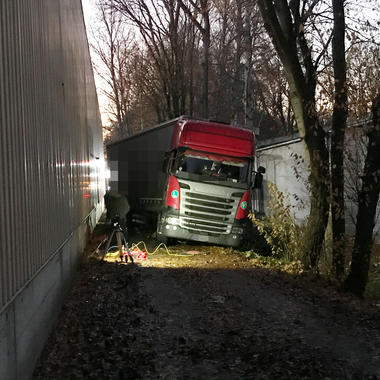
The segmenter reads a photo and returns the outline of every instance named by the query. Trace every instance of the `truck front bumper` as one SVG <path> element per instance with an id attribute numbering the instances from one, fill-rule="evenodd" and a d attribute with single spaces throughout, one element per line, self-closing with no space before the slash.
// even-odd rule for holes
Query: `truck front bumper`
<path id="1" fill-rule="evenodd" d="M 170 218 L 160 218 L 158 224 L 157 235 L 180 240 L 186 240 L 202 242 L 225 246 L 235 247 L 234 248 L 240 247 L 248 240 L 249 220 L 240 221 L 236 221 L 232 227 L 232 232 L 229 234 L 208 234 L 189 231 L 188 229 L 183 228 L 178 224 L 170 223 L 171 219 Z"/>

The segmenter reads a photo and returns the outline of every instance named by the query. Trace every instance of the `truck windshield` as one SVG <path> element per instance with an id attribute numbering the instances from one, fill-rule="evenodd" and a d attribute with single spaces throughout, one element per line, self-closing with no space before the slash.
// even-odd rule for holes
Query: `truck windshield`
<path id="1" fill-rule="evenodd" d="M 210 181 L 222 184 L 234 184 L 247 186 L 249 162 L 247 159 L 223 156 L 201 152 L 190 151 L 186 151 L 177 155 L 174 164 L 174 171 L 177 176 L 184 178 L 207 182 Z"/>

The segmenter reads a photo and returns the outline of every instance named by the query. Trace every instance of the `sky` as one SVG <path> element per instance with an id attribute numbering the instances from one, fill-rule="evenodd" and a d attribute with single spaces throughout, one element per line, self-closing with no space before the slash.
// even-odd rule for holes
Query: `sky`
<path id="1" fill-rule="evenodd" d="M 82 4 L 83 8 L 84 18 L 86 26 L 88 40 L 90 44 L 93 39 L 91 32 L 91 25 L 94 25 L 94 23 L 97 23 L 97 15 L 96 0 L 82 0 Z M 102 86 L 101 84 L 101 80 L 94 71 L 95 85 L 96 83 L 98 97 L 99 105 L 102 121 L 103 126 L 109 125 L 109 119 L 107 111 L 107 100 L 105 96 L 101 91 Z M 93 53 L 90 57 L 94 60 L 97 60 Z"/>
<path id="2" fill-rule="evenodd" d="M 82 0 L 82 2 L 84 14 L 86 25 L 91 21 L 91 18 L 94 18 L 96 14 L 96 9 L 95 0 Z"/>

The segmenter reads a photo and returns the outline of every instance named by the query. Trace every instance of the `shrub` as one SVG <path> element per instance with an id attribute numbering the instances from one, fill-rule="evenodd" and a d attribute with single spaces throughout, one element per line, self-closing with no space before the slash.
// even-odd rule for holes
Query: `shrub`
<path id="1" fill-rule="evenodd" d="M 273 257 L 289 260 L 298 260 L 302 258 L 302 236 L 304 228 L 296 225 L 294 215 L 291 211 L 291 207 L 289 197 L 282 192 L 278 190 L 274 183 L 269 183 L 269 215 L 260 218 L 256 217 L 254 213 L 250 213 L 249 217 L 258 230 L 261 235 L 263 235 L 270 248 Z"/>

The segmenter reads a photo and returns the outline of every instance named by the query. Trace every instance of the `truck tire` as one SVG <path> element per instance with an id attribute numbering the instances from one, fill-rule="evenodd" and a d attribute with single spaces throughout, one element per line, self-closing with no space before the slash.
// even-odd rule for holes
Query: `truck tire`
<path id="1" fill-rule="evenodd" d="M 169 245 L 173 245 L 174 241 L 174 239 L 164 236 L 161 234 L 162 235 L 157 235 L 157 240 L 160 245 L 162 243 L 168 246 Z"/>

